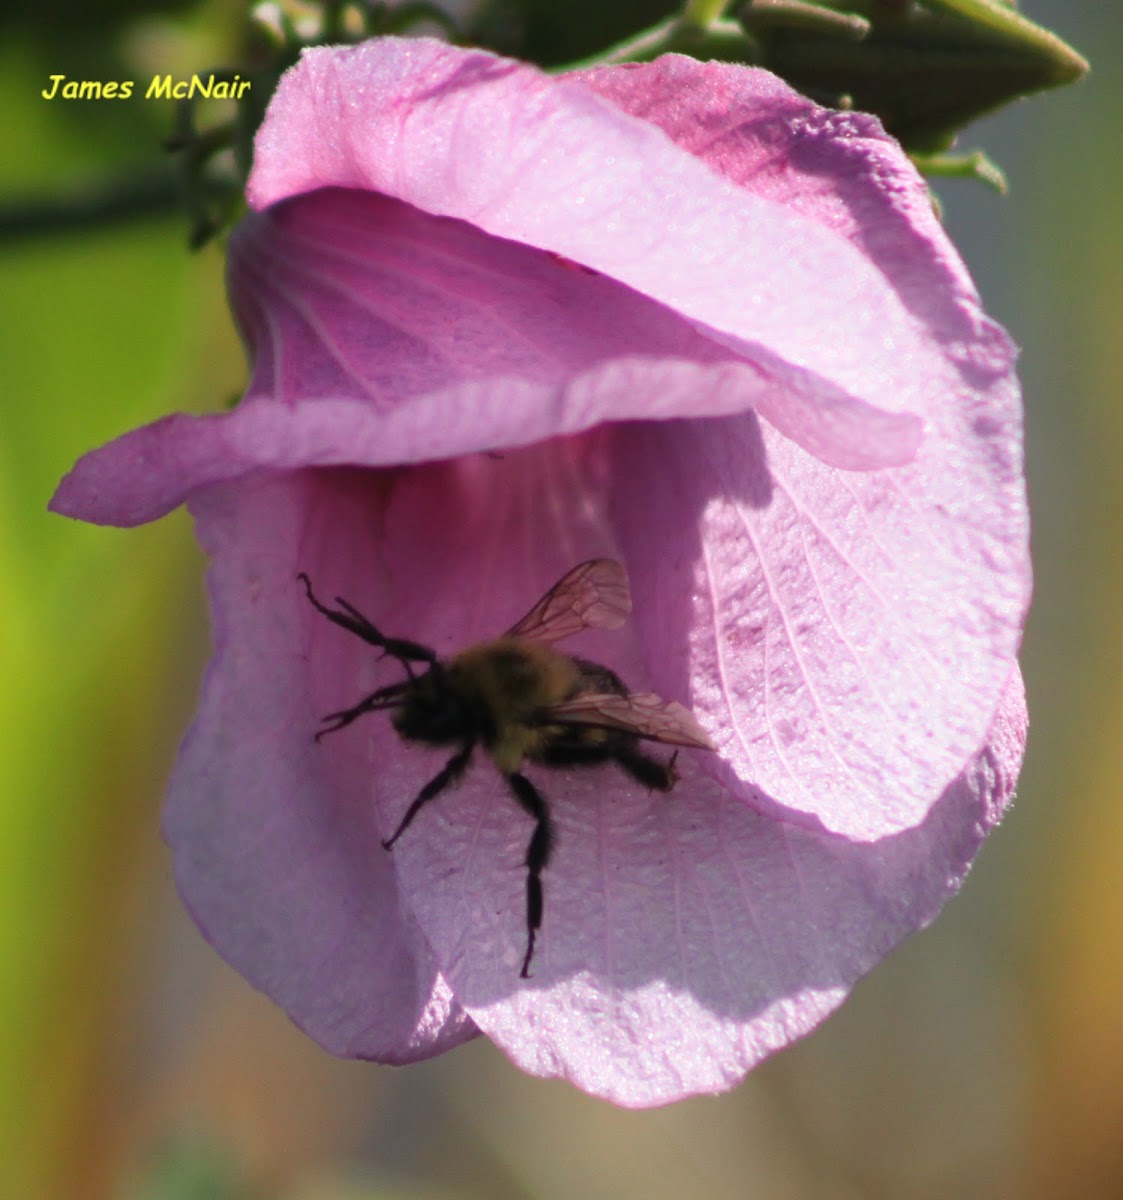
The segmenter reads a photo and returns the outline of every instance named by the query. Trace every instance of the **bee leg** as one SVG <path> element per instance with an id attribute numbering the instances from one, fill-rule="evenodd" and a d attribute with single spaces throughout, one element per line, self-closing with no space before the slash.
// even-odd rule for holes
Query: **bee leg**
<path id="1" fill-rule="evenodd" d="M 649 789 L 668 792 L 673 788 L 679 777 L 675 764 L 678 754 L 676 749 L 667 763 L 660 762 L 631 747 L 617 747 L 613 753 L 613 758 L 627 773 Z"/>
<path id="2" fill-rule="evenodd" d="M 427 803 L 460 777 L 469 763 L 475 744 L 470 741 L 464 748 L 451 758 L 442 770 L 424 786 L 410 805 L 395 831 L 389 838 L 382 841 L 384 849 L 389 850 L 411 823 L 419 810 Z"/>
<path id="3" fill-rule="evenodd" d="M 366 713 L 397 706 L 400 695 L 410 686 L 411 680 L 407 679 L 378 689 L 350 708 L 325 715 L 322 721 L 325 726 L 314 735 L 314 739 L 318 742 L 326 735 L 344 728 Z"/>
<path id="4" fill-rule="evenodd" d="M 308 599 L 317 610 L 331 621 L 398 660 L 412 679 L 414 674 L 411 664 L 415 662 L 423 662 L 432 667 L 438 661 L 436 653 L 430 648 L 406 639 L 390 638 L 383 635 L 371 621 L 341 597 L 335 597 L 336 602 L 341 606 L 340 610 L 329 609 L 315 596 L 308 575 L 302 571 L 297 577 L 304 585 Z"/>
<path id="5" fill-rule="evenodd" d="M 529 967 L 534 951 L 536 935 L 541 925 L 544 907 L 541 874 L 548 863 L 552 849 L 553 833 L 546 802 L 536 788 L 525 776 L 515 772 L 506 777 L 521 807 L 535 819 L 536 824 L 529 843 L 525 863 L 527 870 L 527 948 L 520 972 L 520 978 L 529 979 Z"/>

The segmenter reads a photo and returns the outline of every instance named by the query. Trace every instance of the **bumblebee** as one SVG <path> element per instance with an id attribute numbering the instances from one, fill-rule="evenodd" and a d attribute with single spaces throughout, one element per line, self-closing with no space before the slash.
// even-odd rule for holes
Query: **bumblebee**
<path id="1" fill-rule="evenodd" d="M 712 750 L 712 742 L 686 707 L 650 693 L 633 693 L 609 667 L 555 650 L 555 644 L 585 629 L 616 629 L 623 624 L 632 608 L 627 576 L 621 564 L 602 557 L 576 565 L 501 637 L 470 646 L 445 662 L 432 649 L 414 641 L 386 636 L 348 602 L 336 596 L 334 610 L 317 599 L 307 574 L 299 574 L 309 601 L 323 616 L 399 662 L 407 677 L 374 691 L 353 706 L 325 716 L 315 740 L 346 727 L 366 713 L 389 710 L 394 728 L 405 741 L 457 748 L 442 770 L 420 790 L 383 846 L 390 851 L 425 805 L 462 777 L 478 745 L 489 755 L 519 804 L 535 822 L 525 857 L 527 946 L 519 976 L 527 979 L 543 914 L 542 874 L 549 862 L 555 837 L 546 800 L 521 770 L 526 761 L 558 768 L 614 763 L 648 789 L 669 792 L 677 781 L 676 751 L 663 763 L 640 749 L 641 740 Z"/>

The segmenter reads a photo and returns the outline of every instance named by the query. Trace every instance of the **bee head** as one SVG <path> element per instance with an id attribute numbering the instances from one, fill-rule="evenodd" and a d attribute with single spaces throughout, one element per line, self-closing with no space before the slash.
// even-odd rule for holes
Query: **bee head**
<path id="1" fill-rule="evenodd" d="M 470 709 L 465 703 L 465 699 L 440 664 L 436 664 L 426 674 L 414 680 L 404 694 L 400 705 L 391 716 L 392 723 L 399 735 L 406 739 L 440 745 L 460 741 L 470 734 L 474 726 Z"/>

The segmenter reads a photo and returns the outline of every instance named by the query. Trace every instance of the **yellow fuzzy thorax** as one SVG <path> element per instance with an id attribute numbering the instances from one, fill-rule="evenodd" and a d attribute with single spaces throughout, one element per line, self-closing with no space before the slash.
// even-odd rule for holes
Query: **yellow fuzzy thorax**
<path id="1" fill-rule="evenodd" d="M 529 721 L 537 711 L 571 697 L 579 687 L 580 671 L 573 659 L 543 644 L 519 638 L 501 638 L 470 647 L 457 656 L 449 666 L 450 680 L 459 692 L 492 714 L 495 724 L 495 736 L 488 749 L 499 770 L 507 774 L 519 770 L 525 758 L 531 758 L 557 734 L 553 726 L 536 726 Z"/>

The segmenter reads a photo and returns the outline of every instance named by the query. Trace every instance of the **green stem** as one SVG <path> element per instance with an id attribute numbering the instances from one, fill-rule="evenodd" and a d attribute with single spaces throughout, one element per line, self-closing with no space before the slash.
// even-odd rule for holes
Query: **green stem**
<path id="1" fill-rule="evenodd" d="M 707 28 L 721 18 L 729 4 L 731 0 L 687 0 L 680 19 L 685 23 L 691 24 L 701 28 Z"/>
<path id="2" fill-rule="evenodd" d="M 754 64 L 757 60 L 757 47 L 740 25 L 731 20 L 721 19 L 703 29 L 675 15 L 635 35 L 582 60 L 551 68 L 551 73 L 561 73 L 604 65 L 650 61 L 666 53 L 680 53 L 701 59 L 715 59 Z"/>
<path id="3" fill-rule="evenodd" d="M 166 215 L 182 209 L 182 190 L 170 165 L 163 164 L 136 173 L 88 181 L 71 189 L 8 199 L 0 205 L 0 245 L 34 236 L 49 236 L 76 231 L 95 231 L 154 215 Z M 227 193 L 215 185 L 210 199 L 215 203 L 229 198 Z"/>
<path id="4" fill-rule="evenodd" d="M 930 154 L 914 152 L 909 155 L 922 174 L 932 177 L 972 178 L 981 181 L 1000 194 L 1005 194 L 1008 190 L 1005 176 L 1000 167 L 989 158 L 984 151 L 979 149 L 965 153 L 934 153 Z"/>
<path id="5" fill-rule="evenodd" d="M 564 73 L 609 64 L 637 61 L 647 61 L 655 57 L 665 49 L 673 30 L 677 27 L 678 18 L 669 18 L 661 22 L 590 56 L 585 59 L 550 68 L 550 73 Z"/>

